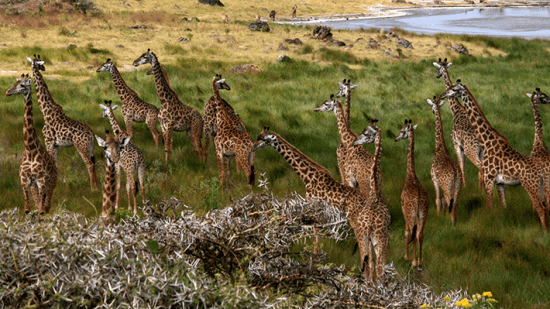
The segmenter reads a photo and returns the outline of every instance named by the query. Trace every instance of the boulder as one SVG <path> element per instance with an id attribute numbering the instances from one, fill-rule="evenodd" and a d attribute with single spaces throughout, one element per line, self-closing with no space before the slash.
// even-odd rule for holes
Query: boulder
<path id="1" fill-rule="evenodd" d="M 332 37 L 331 28 L 324 26 L 319 26 L 313 30 L 313 37 L 314 37 L 320 40 L 329 39 L 333 38 Z"/>
<path id="2" fill-rule="evenodd" d="M 301 45 L 303 44 L 301 40 L 298 38 L 294 38 L 296 39 L 284 39 L 284 42 L 290 44 Z"/>
<path id="3" fill-rule="evenodd" d="M 451 49 L 460 54 L 469 54 L 469 52 L 465 47 L 464 45 L 460 44 L 453 44 L 451 47 Z"/>
<path id="4" fill-rule="evenodd" d="M 257 31 L 268 32 L 270 31 L 269 24 L 265 22 L 258 20 L 248 25 L 248 28 L 253 31 Z"/>
<path id="5" fill-rule="evenodd" d="M 406 48 L 413 48 L 412 43 L 410 41 L 400 38 L 398 38 L 397 46 L 400 46 Z"/>
<path id="6" fill-rule="evenodd" d="M 262 71 L 257 65 L 249 64 L 244 64 L 242 65 L 238 65 L 232 68 L 231 67 L 231 71 L 236 73 L 251 72 L 262 72 Z"/>
<path id="7" fill-rule="evenodd" d="M 218 0 L 199 0 L 199 3 L 204 4 L 206 4 L 212 6 L 216 6 L 216 5 L 224 7 L 224 4 L 222 3 Z"/>

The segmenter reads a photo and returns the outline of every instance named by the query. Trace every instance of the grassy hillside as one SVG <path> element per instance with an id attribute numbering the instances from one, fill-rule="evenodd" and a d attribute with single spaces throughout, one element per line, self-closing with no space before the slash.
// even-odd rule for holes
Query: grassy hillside
<path id="1" fill-rule="evenodd" d="M 31 72 L 26 57 L 36 53 L 46 60 L 44 75 L 52 95 L 70 117 L 85 122 L 99 135 L 110 126 L 97 105 L 107 98 L 120 105 L 110 74 L 94 72 L 108 58 L 112 58 L 122 72 L 124 79 L 147 102 L 160 106 L 152 77 L 145 74 L 149 67 L 131 71 L 131 62 L 150 47 L 167 70 L 172 87 L 184 103 L 203 111 L 204 104 L 211 95 L 211 77 L 221 73 L 233 90 L 220 94 L 237 110 L 254 139 L 263 126 L 268 126 L 314 160 L 329 169 L 335 179 L 339 180 L 335 151 L 339 141 L 335 116 L 328 113 L 316 113 L 312 110 L 338 90 L 336 82 L 348 77 L 359 86 L 352 94 L 351 128 L 358 133 L 374 118 L 380 119 L 384 146 L 382 160 L 383 192 L 392 215 L 392 233 L 388 261 L 393 261 L 401 274 L 422 281 L 440 291 L 463 288 L 475 293 L 491 290 L 504 308 L 545 307 L 550 306 L 550 236 L 543 234 L 528 196 L 521 187 L 506 187 L 508 209 L 503 209 L 496 194 L 492 209 L 485 209 L 484 196 L 477 187 L 477 169 L 468 161 L 466 167 L 467 184 L 460 193 L 457 227 L 451 227 L 449 216 L 436 216 L 433 185 L 429 174 L 434 151 L 435 121 L 426 100 L 444 91 L 443 81 L 436 79 L 432 62 L 439 57 L 449 57 L 455 65 L 449 70 L 452 79 L 461 78 L 477 98 L 489 121 L 522 153 L 530 154 L 534 136 L 532 108 L 525 93 L 540 87 L 546 93 L 550 92 L 548 41 L 460 36 L 418 36 L 398 31 L 400 36 L 412 41 L 415 48 L 400 51 L 407 57 L 399 59 L 383 56 L 387 47 L 396 55 L 396 39 L 384 38 L 379 31 L 335 31 L 335 38 L 355 45 L 351 47 L 335 47 L 310 39 L 312 28 L 272 25 L 270 33 L 252 33 L 245 27 L 263 7 L 260 0 L 212 8 L 191 2 L 161 6 L 158 2 L 132 1 L 126 6 L 98 1 L 103 13 L 96 17 L 77 15 L 50 15 L 43 26 L 35 16 L 1 16 L 7 21 L 2 28 L 6 46 L 0 47 L 0 70 L 17 72 L 0 74 L 0 89 L 8 89 L 18 74 Z M 146 198 L 154 204 L 173 195 L 199 213 L 226 205 L 230 201 L 251 192 L 244 175 L 236 173 L 233 162 L 231 178 L 234 184 L 229 190 L 220 190 L 212 145 L 207 165 L 199 162 L 185 133 L 174 133 L 174 148 L 169 164 L 164 164 L 162 146 L 156 147 L 146 124 L 134 124 L 134 141 L 146 155 Z M 425 233 L 423 274 L 415 273 L 404 259 L 404 221 L 401 213 L 400 196 L 406 171 L 407 142 L 392 142 L 406 117 L 419 125 L 416 135 L 416 163 L 418 176 L 430 196 L 431 208 Z M 0 179 L 1 209 L 22 208 L 23 200 L 18 174 L 20 156 L 23 150 L 23 97 L 3 98 L 0 105 L 0 169 L 5 176 Z M 101 210 L 101 191 L 91 192 L 85 166 L 75 148 L 61 148 L 59 157 L 60 171 L 52 207 L 53 213 L 64 208 L 93 218 Z M 256 171 L 265 174 L 274 193 L 282 197 L 292 191 L 305 192 L 303 184 L 280 155 L 272 149 L 260 149 L 256 155 Z M 324 242 L 323 246 L 333 263 L 358 268 L 359 256 L 353 253 L 352 239 L 342 243 Z M 311 1 L 311 14 L 323 14 L 320 8 L 351 12 L 330 1 Z M 442 115 L 447 146 L 454 156 L 450 137 L 452 117 L 446 104 Z M 257 64 L 263 72 L 235 73 L 230 68 L 245 63 Z M 471 52 L 471 56 L 460 56 L 446 48 L 451 43 L 463 43 Z M 236 8 L 238 13 L 230 24 L 222 23 L 218 16 Z M 40 136 L 43 119 L 35 97 L 35 123 Z M 104 172 L 103 152 L 96 147 L 100 180 Z M 306 44 L 298 46 L 288 45 L 282 39 L 299 37 Z M 371 37 L 385 46 L 374 50 L 367 47 Z M 294 60 L 280 64 L 275 61 L 281 52 Z M 275 10 L 293 7 L 289 1 L 279 1 Z M 549 114 L 543 105 L 541 112 L 544 125 Z M 288 46 L 290 51 L 275 51 L 280 43 Z M 176 42 L 182 36 L 191 39 L 186 43 Z M 135 25 L 146 25 L 147 29 L 130 29 Z M 122 205 L 126 205 L 126 194 L 123 188 Z M 545 125 L 545 136 L 550 134 L 550 127 Z M 118 109 L 115 113 L 121 122 L 122 117 Z"/>

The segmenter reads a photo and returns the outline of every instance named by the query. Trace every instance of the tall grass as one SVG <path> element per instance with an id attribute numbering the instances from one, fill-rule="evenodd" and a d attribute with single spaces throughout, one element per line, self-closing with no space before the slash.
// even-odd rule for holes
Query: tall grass
<path id="1" fill-rule="evenodd" d="M 351 129 L 359 133 L 373 117 L 380 119 L 379 126 L 383 129 L 382 189 L 392 216 L 392 230 L 388 261 L 394 262 L 400 272 L 414 280 L 421 280 L 441 291 L 462 288 L 475 292 L 492 291 L 503 307 L 518 308 L 550 305 L 550 236 L 543 234 L 528 196 L 522 188 L 506 188 L 508 208 L 504 210 L 496 197 L 491 210 L 485 207 L 485 198 L 477 186 L 477 170 L 468 160 L 466 164 L 466 185 L 460 193 L 457 227 L 452 227 L 448 216 L 436 216 L 430 171 L 435 145 L 435 120 L 425 100 L 444 91 L 443 81 L 435 78 L 434 59 L 404 62 L 373 62 L 328 48 L 320 51 L 332 64 L 324 65 L 303 61 L 265 64 L 261 73 L 234 73 L 229 70 L 238 62 L 203 59 L 194 53 L 182 54 L 178 46 L 167 44 L 158 54 L 169 75 L 171 84 L 183 102 L 200 110 L 211 95 L 211 81 L 214 74 L 221 73 L 233 90 L 221 93 L 240 115 L 254 140 L 263 126 L 268 126 L 314 160 L 329 169 L 335 179 L 339 179 L 335 151 L 339 141 L 335 116 L 327 113 L 316 113 L 312 110 L 338 90 L 336 82 L 348 77 L 360 86 L 352 94 Z M 525 94 L 540 86 L 543 92 L 550 92 L 548 41 L 538 40 L 462 37 L 504 50 L 509 55 L 484 58 L 467 56 L 453 58 L 454 66 L 449 69 L 452 79 L 460 78 L 471 89 L 492 125 L 508 138 L 513 147 L 524 154 L 530 153 L 534 134 L 532 108 Z M 231 199 L 260 189 L 248 187 L 244 174 L 236 172 L 232 163 L 231 176 L 234 186 L 229 190 L 218 190 L 218 169 L 212 146 L 207 164 L 199 162 L 186 133 L 174 132 L 174 146 L 170 161 L 164 165 L 162 145 L 157 148 L 146 125 L 134 123 L 134 141 L 144 153 L 146 160 L 146 198 L 154 204 L 173 195 L 195 210 L 203 211 L 222 206 Z M 92 51 L 93 46 L 77 47 L 74 51 L 33 47 L 2 49 L 0 56 L 20 61 L 30 54 L 39 53 L 47 59 L 44 75 L 52 95 L 69 117 L 86 122 L 96 134 L 110 127 L 108 121 L 100 118 L 101 112 L 98 104 L 108 98 L 121 105 L 109 73 L 82 72 L 81 78 L 70 76 L 64 70 L 52 71 L 47 68 L 51 64 L 79 57 L 90 57 L 102 63 L 111 53 L 107 50 Z M 424 270 L 420 275 L 410 269 L 410 262 L 404 260 L 404 221 L 401 214 L 400 195 L 406 172 L 407 143 L 392 142 L 405 118 L 418 125 L 415 151 L 417 174 L 431 198 L 431 208 L 425 232 Z M 13 96 L 2 100 L 0 107 L 0 167 L 4 176 L 0 179 L 1 209 L 22 208 L 23 199 L 18 177 L 18 163 L 22 149 L 23 97 Z M 51 211 L 64 207 L 94 217 L 101 208 L 101 191 L 91 192 L 85 166 L 74 148 L 60 148 L 59 176 Z M 268 148 L 256 152 L 256 171 L 266 175 L 275 194 L 282 196 L 291 191 L 305 192 L 303 184 L 279 154 Z M 127 83 L 147 102 L 160 106 L 152 77 L 145 75 L 146 69 L 122 73 Z M 358 256 L 352 255 L 354 240 L 341 243 L 324 242 L 323 247 L 333 263 L 344 264 L 351 269 L 358 269 Z M 441 113 L 448 148 L 454 158 L 451 141 L 452 117 L 446 106 Z M 35 124 L 41 137 L 43 117 L 34 98 Z M 102 151 L 96 147 L 97 171 L 101 180 L 104 169 Z M 15 82 L 15 78 L 0 76 L 0 89 L 7 89 Z M 163 62 L 163 52 L 177 54 L 175 63 Z M 540 107 L 544 124 L 549 115 L 544 105 Z M 122 194 L 121 205 L 127 205 L 126 195 Z M 550 126 L 545 125 L 545 135 L 550 136 Z M 50 74 L 64 77 L 51 79 Z M 115 113 L 122 124 L 121 113 Z M 372 153 L 373 149 L 370 144 L 366 149 Z"/>

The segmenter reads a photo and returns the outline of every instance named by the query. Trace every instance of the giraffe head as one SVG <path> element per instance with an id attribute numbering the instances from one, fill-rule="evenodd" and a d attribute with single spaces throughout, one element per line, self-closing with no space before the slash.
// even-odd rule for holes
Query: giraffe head
<path id="1" fill-rule="evenodd" d="M 534 93 L 526 93 L 527 96 L 533 99 L 533 95 L 536 103 L 537 104 L 550 104 L 550 98 L 544 93 L 539 90 L 541 89 L 537 87 Z"/>
<path id="2" fill-rule="evenodd" d="M 101 104 L 100 103 L 100 108 L 101 108 L 103 112 L 101 117 L 102 119 L 109 116 L 112 112 L 118 108 L 118 105 L 116 105 L 112 106 L 112 100 L 104 100 L 105 105 Z"/>
<path id="3" fill-rule="evenodd" d="M 30 76 L 28 75 L 22 74 L 20 78 L 18 78 L 15 84 L 6 91 L 6 96 L 16 95 L 19 94 L 23 94 L 26 96 L 31 93 L 31 85 L 32 79 L 28 77 Z"/>
<path id="4" fill-rule="evenodd" d="M 440 95 L 441 100 L 442 99 L 447 98 L 453 98 L 462 97 L 462 96 L 467 94 L 466 90 L 462 84 L 461 86 L 461 81 L 459 78 L 456 83 L 445 90 L 445 92 Z"/>
<path id="5" fill-rule="evenodd" d="M 258 135 L 257 140 L 254 144 L 252 151 L 256 151 L 258 149 L 263 148 L 272 144 L 277 139 L 275 135 L 271 134 L 269 131 L 269 127 L 264 127 L 261 133 Z"/>
<path id="6" fill-rule="evenodd" d="M 321 112 L 335 111 L 338 103 L 338 100 L 334 99 L 334 94 L 331 94 L 330 99 L 325 101 L 321 105 L 314 109 L 315 112 Z"/>
<path id="7" fill-rule="evenodd" d="M 115 137 L 111 137 L 108 130 L 106 130 L 106 139 L 104 140 L 96 135 L 97 144 L 104 149 L 107 162 L 108 165 L 112 165 L 118 162 L 120 158 L 120 153 L 123 148 L 127 146 L 130 141 L 130 137 L 125 137 L 119 138 Z M 116 130 L 114 134 L 119 134 Z"/>
<path id="8" fill-rule="evenodd" d="M 429 99 L 427 99 L 427 103 L 431 106 L 432 110 L 432 113 L 435 114 L 436 110 L 436 108 L 440 108 L 445 104 L 445 100 L 441 100 L 441 98 L 436 98 L 434 95 L 433 100 Z"/>
<path id="9" fill-rule="evenodd" d="M 438 72 L 437 73 L 436 78 L 441 78 L 443 75 L 444 77 L 444 71 L 452 66 L 454 64 L 451 62 L 447 63 L 447 58 L 444 59 L 444 61 L 441 61 L 441 58 L 439 58 L 438 62 L 433 62 L 433 65 L 437 68 Z"/>
<path id="10" fill-rule="evenodd" d="M 214 75 L 213 82 L 217 83 L 216 84 L 218 89 L 221 90 L 219 89 L 227 90 L 231 90 L 230 86 L 225 83 L 225 79 L 222 79 L 222 76 L 218 74 L 217 73 L 215 77 Z"/>
<path id="11" fill-rule="evenodd" d="M 138 66 L 149 63 L 150 64 L 154 64 L 152 63 L 154 56 L 154 54 L 148 48 L 148 51 L 136 59 L 133 63 L 133 65 L 137 67 Z"/>
<path id="12" fill-rule="evenodd" d="M 114 63 L 110 61 L 112 60 L 109 57 L 106 62 L 102 65 L 95 71 L 97 72 L 112 71 L 110 70 L 114 67 Z"/>
<path id="13" fill-rule="evenodd" d="M 411 119 L 407 120 L 406 118 L 405 123 L 399 134 L 395 139 L 396 142 L 400 140 L 409 138 L 410 136 L 411 131 L 417 130 L 416 129 L 418 125 L 412 126 L 412 121 Z"/>
<path id="14" fill-rule="evenodd" d="M 376 138 L 379 133 L 379 129 L 377 125 L 378 119 L 373 119 L 371 125 L 365 128 L 363 132 L 359 135 L 357 137 L 353 142 L 353 145 L 358 145 L 367 144 L 375 142 Z"/>
<path id="15" fill-rule="evenodd" d="M 338 82 L 338 83 L 340 90 L 336 97 L 346 97 L 348 93 L 348 91 L 352 91 L 350 90 L 355 89 L 359 86 L 357 85 L 350 85 L 350 79 L 344 79 L 344 81 L 342 82 Z"/>
<path id="16" fill-rule="evenodd" d="M 45 62 L 40 59 L 40 55 L 32 55 L 34 56 L 34 60 L 29 57 L 27 57 L 27 59 L 30 63 L 31 61 L 31 68 L 36 68 L 41 71 L 45 71 L 44 63 Z"/>

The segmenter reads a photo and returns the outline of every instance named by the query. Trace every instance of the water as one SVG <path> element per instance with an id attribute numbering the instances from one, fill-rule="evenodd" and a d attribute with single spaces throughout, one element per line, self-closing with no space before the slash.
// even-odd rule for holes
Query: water
<path id="1" fill-rule="evenodd" d="M 341 21 L 330 21 L 317 24 L 329 26 L 335 29 L 383 28 L 385 29 L 398 28 L 415 33 L 426 34 L 447 33 L 507 37 L 537 38 L 550 39 L 550 7 L 511 8 L 506 8 L 431 9 L 402 10 L 408 15 L 396 17 Z"/>

